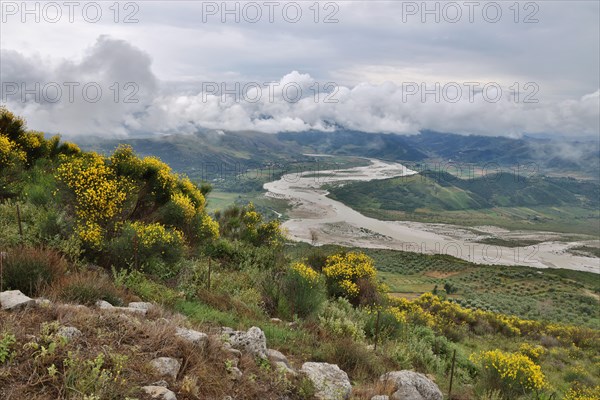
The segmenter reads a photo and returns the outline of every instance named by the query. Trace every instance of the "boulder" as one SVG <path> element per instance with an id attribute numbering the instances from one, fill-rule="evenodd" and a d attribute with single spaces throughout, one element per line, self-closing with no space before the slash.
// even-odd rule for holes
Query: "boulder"
<path id="1" fill-rule="evenodd" d="M 246 332 L 240 331 L 224 330 L 224 335 L 226 336 L 226 340 L 230 343 L 233 348 L 260 358 L 265 359 L 267 358 L 266 351 L 267 351 L 265 334 L 259 327 L 252 327 Z"/>
<path id="2" fill-rule="evenodd" d="M 208 335 L 204 333 L 190 329 L 177 327 L 176 330 L 176 336 L 181 338 L 186 341 L 195 345 L 203 348 L 207 346 L 208 342 Z"/>
<path id="3" fill-rule="evenodd" d="M 0 303 L 3 310 L 17 310 L 29 306 L 33 306 L 37 303 L 35 301 L 18 290 L 13 290 L 9 291 L 0 292 Z"/>
<path id="4" fill-rule="evenodd" d="M 176 380 L 178 374 L 181 366 L 181 364 L 177 359 L 168 357 L 158 357 L 160 358 L 153 359 L 150 363 L 156 372 L 161 376 L 171 377 L 174 380 Z"/>
<path id="5" fill-rule="evenodd" d="M 423 374 L 412 371 L 405 370 L 389 372 L 380 377 L 380 381 L 391 383 L 395 392 L 391 395 L 391 400 L 442 400 L 443 396 L 437 385 Z"/>
<path id="6" fill-rule="evenodd" d="M 316 362 L 307 362 L 302 365 L 301 372 L 305 374 L 313 384 L 316 390 L 315 397 L 321 400 L 344 400 L 350 398 L 352 391 L 352 387 L 347 374 L 336 365 L 332 364 Z"/>
<path id="7" fill-rule="evenodd" d="M 278 351 L 273 349 L 267 349 L 266 353 L 269 360 L 274 367 L 274 368 L 278 370 L 282 370 L 287 373 L 294 375 L 296 375 L 296 371 L 292 368 L 288 360 L 285 355 Z"/>
<path id="8" fill-rule="evenodd" d="M 141 389 L 153 399 L 168 400 L 177 400 L 175 393 L 163 386 L 145 386 Z"/>

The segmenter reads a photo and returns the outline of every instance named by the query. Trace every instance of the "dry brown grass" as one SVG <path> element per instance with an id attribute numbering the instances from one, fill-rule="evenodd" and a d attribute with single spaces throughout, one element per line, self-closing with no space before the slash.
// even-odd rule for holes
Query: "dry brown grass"
<path id="1" fill-rule="evenodd" d="M 383 382 L 376 379 L 372 384 L 364 385 L 359 388 L 353 390 L 352 398 L 358 400 L 370 400 L 373 396 L 378 395 L 387 395 L 391 397 L 395 390 L 394 385 L 388 381 Z"/>
<path id="2" fill-rule="evenodd" d="M 66 274 L 56 280 L 42 292 L 43 295 L 55 301 L 59 301 L 77 304 L 91 305 L 95 304 L 97 300 L 104 300 L 114 305 L 122 305 L 128 302 L 137 300 L 137 298 L 122 288 L 117 288 L 110 277 L 103 270 L 90 270 L 87 269 Z"/>

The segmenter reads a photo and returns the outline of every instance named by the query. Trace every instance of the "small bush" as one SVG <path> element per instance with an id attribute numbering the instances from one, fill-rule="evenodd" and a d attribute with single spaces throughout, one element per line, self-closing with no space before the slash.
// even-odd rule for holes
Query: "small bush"
<path id="1" fill-rule="evenodd" d="M 117 285 L 121 285 L 134 292 L 134 293 L 145 301 L 153 302 L 164 305 L 173 305 L 180 296 L 177 292 L 161 284 L 148 279 L 144 274 L 138 271 L 129 271 L 123 270 L 117 274 L 115 271 L 115 282 Z"/>
<path id="2" fill-rule="evenodd" d="M 377 334 L 379 342 L 387 339 L 398 338 L 403 332 L 405 325 L 403 322 L 399 321 L 397 317 L 389 310 L 384 310 L 379 313 L 379 321 L 378 319 L 376 310 L 371 312 L 367 321 L 365 329 L 367 334 L 370 338 L 374 338 Z"/>
<path id="3" fill-rule="evenodd" d="M 292 318 L 296 316 L 303 318 L 307 317 L 318 312 L 326 298 L 326 294 L 324 282 L 319 274 L 311 268 L 301 263 L 294 263 L 286 272 L 283 278 L 282 289 L 283 293 L 279 298 L 279 303 L 278 310 L 281 315 L 287 318 Z"/>
<path id="4" fill-rule="evenodd" d="M 344 337 L 351 338 L 355 340 L 364 340 L 365 336 L 364 325 L 365 316 L 358 310 L 353 308 L 351 304 L 345 298 L 338 298 L 337 300 L 326 303 L 318 317 L 320 326 L 330 335 L 336 337 Z"/>
<path id="5" fill-rule="evenodd" d="M 0 340 L 0 365 L 7 361 L 11 359 L 14 353 L 11 351 L 11 347 L 16 343 L 16 339 L 14 335 L 9 333 L 5 333 Z"/>
<path id="6" fill-rule="evenodd" d="M 325 355 L 328 362 L 336 364 L 351 376 L 353 380 L 366 380 L 376 378 L 385 372 L 386 367 L 375 353 L 363 344 L 355 342 L 350 338 L 343 338 L 330 342 L 325 347 Z"/>
<path id="7" fill-rule="evenodd" d="M 124 293 L 117 288 L 109 277 L 102 273 L 88 270 L 84 270 L 65 276 L 56 282 L 49 290 L 50 297 L 67 302 L 88 305 L 93 305 L 99 300 L 103 300 L 115 305 L 121 305 L 123 302 Z"/>
<path id="8" fill-rule="evenodd" d="M 59 253 L 51 249 L 35 248 L 24 248 L 9 250 L 3 264 L 3 290 L 9 289 L 18 290 L 29 296 L 37 296 L 43 288 L 51 284 L 64 275 L 67 270 L 68 264 Z"/>

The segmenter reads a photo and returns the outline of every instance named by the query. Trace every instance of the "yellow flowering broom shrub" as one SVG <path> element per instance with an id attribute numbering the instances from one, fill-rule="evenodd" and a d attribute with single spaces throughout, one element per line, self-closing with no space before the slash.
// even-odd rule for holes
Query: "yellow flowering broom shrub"
<path id="1" fill-rule="evenodd" d="M 336 297 L 343 297 L 355 302 L 358 300 L 361 293 L 359 281 L 363 280 L 368 281 L 374 281 L 376 271 L 373 259 L 361 252 L 348 252 L 350 253 L 333 254 L 327 258 L 323 271 L 326 278 L 330 294 Z"/>
<path id="2" fill-rule="evenodd" d="M 100 247 L 107 230 L 114 228 L 114 224 L 119 218 L 125 202 L 132 187 L 132 183 L 128 179 L 116 177 L 115 172 L 102 156 L 95 153 L 87 153 L 80 157 L 73 157 L 67 158 L 63 156 L 61 165 L 57 169 L 56 176 L 59 181 L 65 184 L 73 196 L 73 200 L 77 225 L 77 232 L 84 243 L 96 248 Z"/>
<path id="3" fill-rule="evenodd" d="M 475 363 L 480 365 L 482 370 L 482 374 L 487 387 L 492 387 L 499 390 L 506 396 L 510 398 L 530 392 L 539 392 L 547 386 L 547 382 L 540 366 L 536 364 L 527 356 L 520 353 L 515 353 L 503 352 L 499 350 L 491 350 L 471 355 L 470 360 Z"/>
<path id="4" fill-rule="evenodd" d="M 150 220 L 159 222 L 166 226 L 175 228 L 184 233 L 187 240 L 193 242 L 205 239 L 213 239 L 218 237 L 218 224 L 207 215 L 205 211 L 206 200 L 200 188 L 184 176 L 174 173 L 168 165 L 155 157 L 146 157 L 140 160 L 129 145 L 120 145 L 110 158 L 111 165 L 118 175 L 129 179 L 135 183 L 135 204 L 130 215 L 132 219 Z"/>

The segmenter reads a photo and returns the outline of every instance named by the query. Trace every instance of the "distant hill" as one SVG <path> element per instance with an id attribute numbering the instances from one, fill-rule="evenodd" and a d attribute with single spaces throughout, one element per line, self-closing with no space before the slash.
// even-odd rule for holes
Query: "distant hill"
<path id="1" fill-rule="evenodd" d="M 566 206 L 592 208 L 600 208 L 600 184 L 592 182 L 584 182 L 566 178 L 551 178 L 547 177 L 525 178 L 509 173 L 499 173 L 473 179 L 460 179 L 448 173 L 433 171 L 425 171 L 417 175 L 365 182 L 354 182 L 330 189 L 331 196 L 355 207 L 361 208 L 365 207 L 412 212 L 420 208 L 442 211 L 448 211 L 502 207 Z"/>
<path id="2" fill-rule="evenodd" d="M 357 156 L 404 162 L 410 165 L 434 160 L 483 165 L 495 164 L 502 166 L 535 165 L 536 173 L 557 171 L 598 179 L 600 164 L 598 141 L 573 141 L 544 139 L 525 137 L 520 139 L 456 134 L 424 131 L 416 135 L 401 135 L 363 132 L 340 129 L 333 132 L 311 131 L 306 132 L 269 134 L 249 131 L 237 132 L 208 130 L 195 133 L 122 140 L 90 139 L 76 140 L 83 148 L 108 153 L 120 143 L 130 143 L 137 152 L 143 155 L 157 155 L 179 171 L 196 174 L 206 169 L 214 169 L 216 164 L 226 168 L 237 168 L 243 169 L 275 164 L 306 161 L 305 153 L 318 153 L 345 156 Z"/>
<path id="3" fill-rule="evenodd" d="M 600 165 L 599 140 L 577 141 L 571 141 L 563 139 L 543 139 L 531 138 L 526 136 L 520 139 L 500 137 L 469 135 L 462 135 L 429 131 L 423 131 L 419 135 L 407 136 L 406 140 L 408 144 L 426 153 L 429 158 L 437 158 L 457 162 L 478 164 L 495 163 L 501 166 L 514 166 L 535 163 L 540 169 L 562 171 L 577 171 L 598 179 Z"/>
<path id="4" fill-rule="evenodd" d="M 105 153 L 110 153 L 120 144 L 130 144 L 137 153 L 143 156 L 151 155 L 157 156 L 170 165 L 177 171 L 184 172 L 199 178 L 210 179 L 220 175 L 230 175 L 254 168 L 277 164 L 282 164 L 307 160 L 308 158 L 302 155 L 302 149 L 293 143 L 281 142 L 276 135 L 272 135 L 255 132 L 237 132 L 206 131 L 193 134 L 184 134 L 120 140 L 109 140 L 94 138 L 79 142 L 83 149 Z"/>
<path id="5" fill-rule="evenodd" d="M 418 161 L 426 159 L 428 155 L 416 146 L 411 144 L 407 136 L 388 134 L 373 134 L 356 131 L 341 130 L 334 132 L 326 132 L 314 131 L 295 133 L 281 133 L 277 135 L 278 139 L 286 143 L 301 146 L 307 151 L 327 154 L 360 156 L 398 161 Z"/>

